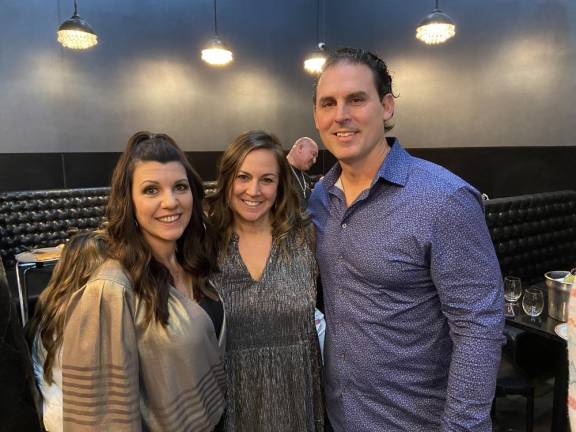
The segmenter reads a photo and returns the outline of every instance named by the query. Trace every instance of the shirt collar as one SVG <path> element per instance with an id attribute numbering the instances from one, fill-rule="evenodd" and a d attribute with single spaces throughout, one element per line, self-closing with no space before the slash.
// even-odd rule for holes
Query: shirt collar
<path id="1" fill-rule="evenodd" d="M 394 137 L 391 137 L 386 139 L 391 149 L 377 172 L 376 176 L 386 181 L 403 187 L 407 183 L 412 156 L 401 146 L 398 139 Z"/>
<path id="2" fill-rule="evenodd" d="M 394 137 L 386 138 L 388 144 L 391 148 L 377 172 L 376 179 L 381 178 L 386 181 L 401 186 L 405 186 L 407 182 L 412 157 L 400 144 L 398 139 Z M 341 167 L 338 162 L 328 171 L 323 180 L 327 193 L 332 190 L 341 174 Z"/>

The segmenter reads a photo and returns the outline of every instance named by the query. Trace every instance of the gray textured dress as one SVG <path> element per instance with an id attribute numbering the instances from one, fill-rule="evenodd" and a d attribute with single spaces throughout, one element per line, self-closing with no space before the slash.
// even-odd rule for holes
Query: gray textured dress
<path id="1" fill-rule="evenodd" d="M 220 272 L 211 278 L 223 298 L 227 319 L 226 365 L 228 386 L 227 393 L 226 430 L 230 432 L 292 432 L 324 430 L 324 415 L 321 388 L 321 364 L 318 341 L 314 321 L 317 268 L 314 255 L 306 244 L 297 244 L 293 238 L 288 239 L 288 258 L 284 256 L 274 240 L 267 264 L 259 281 L 254 281 L 240 256 L 238 245 L 238 237 L 234 234 L 224 258 L 220 260 Z"/>

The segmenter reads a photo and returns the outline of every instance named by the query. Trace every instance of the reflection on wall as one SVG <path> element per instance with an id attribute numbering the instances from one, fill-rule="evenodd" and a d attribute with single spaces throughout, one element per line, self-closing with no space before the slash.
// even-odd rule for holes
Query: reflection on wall
<path id="1" fill-rule="evenodd" d="M 240 132 L 258 127 L 277 133 L 287 148 L 295 138 L 304 135 L 317 137 L 311 115 L 312 78 L 302 70 L 302 59 L 316 43 L 315 2 L 308 0 L 273 2 L 266 0 L 219 0 L 219 22 L 222 35 L 234 50 L 235 60 L 228 68 L 212 69 L 200 60 L 200 49 L 212 33 L 211 1 L 103 0 L 82 2 L 82 12 L 98 32 L 100 44 L 92 50 L 77 53 L 61 49 L 54 34 L 58 25 L 70 12 L 66 2 L 59 0 L 28 2 L 5 0 L 0 18 L 0 107 L 1 153 L 62 152 L 118 152 L 132 133 L 140 129 L 168 132 L 188 151 L 221 151 Z M 397 102 L 394 132 L 405 146 L 415 148 L 523 146 L 576 146 L 573 120 L 576 116 L 576 81 L 572 78 L 576 65 L 576 2 L 567 0 L 485 0 L 445 0 L 442 5 L 458 23 L 458 35 L 446 44 L 430 48 L 414 39 L 415 25 L 430 8 L 430 0 L 358 0 L 353 7 L 345 0 L 327 0 L 325 13 L 326 41 L 329 46 L 362 46 L 380 53 L 389 64 L 394 77 Z"/>

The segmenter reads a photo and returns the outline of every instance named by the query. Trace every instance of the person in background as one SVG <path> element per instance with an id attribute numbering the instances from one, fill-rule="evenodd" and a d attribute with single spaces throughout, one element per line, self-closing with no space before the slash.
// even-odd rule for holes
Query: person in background
<path id="1" fill-rule="evenodd" d="M 315 141 L 308 137 L 301 137 L 296 140 L 286 157 L 288 161 L 295 188 L 299 195 L 302 208 L 305 209 L 312 189 L 312 182 L 306 173 L 313 166 L 317 159 L 318 155 L 318 147 Z"/>
<path id="2" fill-rule="evenodd" d="M 40 298 L 35 318 L 37 371 L 44 399 L 46 426 L 49 431 L 71 430 L 158 431 L 188 430 L 213 431 L 224 412 L 225 375 L 217 336 L 222 326 L 222 306 L 208 281 L 208 273 L 216 269 L 215 259 L 206 248 L 206 231 L 202 209 L 203 189 L 201 181 L 176 143 L 168 135 L 139 132 L 131 137 L 114 170 L 110 197 L 107 208 L 107 259 L 102 263 L 103 238 L 94 233 L 72 238 L 65 248 L 49 285 Z"/>
<path id="3" fill-rule="evenodd" d="M 227 148 L 220 163 L 216 194 L 209 197 L 209 217 L 214 231 L 219 236 L 215 239 L 219 254 L 219 271 L 210 277 L 222 298 L 227 315 L 226 360 L 228 387 L 225 427 L 227 431 L 269 432 L 324 431 L 324 415 L 320 381 L 321 365 L 318 339 L 314 322 L 317 269 L 314 253 L 314 235 L 311 220 L 301 212 L 296 193 L 293 189 L 290 170 L 278 138 L 263 131 L 252 131 L 241 135 Z"/>
<path id="4" fill-rule="evenodd" d="M 32 364 L 22 325 L 18 314 L 17 303 L 13 302 L 2 260 L 0 259 L 0 432 L 38 432 L 42 431 L 36 404 L 36 391 L 34 383 Z"/>
<path id="5" fill-rule="evenodd" d="M 29 328 L 32 333 L 34 342 L 32 352 L 35 377 L 42 395 L 44 428 L 49 431 L 63 430 L 63 413 L 61 359 L 61 355 L 55 353 L 61 347 L 63 340 L 63 334 L 62 330 L 66 317 L 67 292 L 76 291 L 85 285 L 96 270 L 106 260 L 107 250 L 107 240 L 103 231 L 88 231 L 76 234 L 70 239 L 63 249 L 58 263 L 54 269 L 50 282 L 40 295 L 37 307 Z"/>
<path id="6" fill-rule="evenodd" d="M 324 309 L 327 325 L 324 348 L 326 405 L 329 419 L 335 431 L 371 432 L 376 431 L 491 431 L 490 409 L 494 394 L 503 337 L 503 293 L 500 269 L 485 221 L 480 194 L 463 180 L 441 167 L 411 156 L 396 139 L 386 137 L 395 108 L 391 77 L 384 62 L 369 51 L 348 48 L 331 52 L 316 85 L 314 100 L 314 119 L 323 143 L 339 162 L 316 184 L 309 201 L 309 209 L 317 229 L 317 255 L 324 292 Z"/>
<path id="7" fill-rule="evenodd" d="M 301 137 L 296 140 L 286 158 L 287 158 L 292 176 L 294 189 L 298 192 L 301 208 L 306 211 L 307 206 L 307 202 L 313 187 L 312 179 L 306 174 L 316 162 L 318 155 L 318 145 L 312 138 L 306 137 Z M 321 353 L 323 357 L 323 351 L 325 328 L 325 321 L 324 316 L 321 310 L 315 308 L 315 321 L 316 327 L 319 337 Z M 317 306 L 323 309 L 322 300 L 322 295 L 320 282 L 318 280 L 318 291 Z"/>

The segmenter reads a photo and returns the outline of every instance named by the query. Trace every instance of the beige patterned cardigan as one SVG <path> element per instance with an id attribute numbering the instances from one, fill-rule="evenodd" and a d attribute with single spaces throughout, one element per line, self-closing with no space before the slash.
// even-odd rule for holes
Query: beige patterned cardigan
<path id="1" fill-rule="evenodd" d="M 212 431 L 224 412 L 225 375 L 219 348 L 211 319 L 199 305 L 172 288 L 169 301 L 169 325 L 165 328 L 158 324 L 144 325 L 144 305 L 135 296 L 129 280 L 117 261 L 107 261 L 81 290 L 73 295 L 68 308 L 61 354 L 63 431 Z"/>

